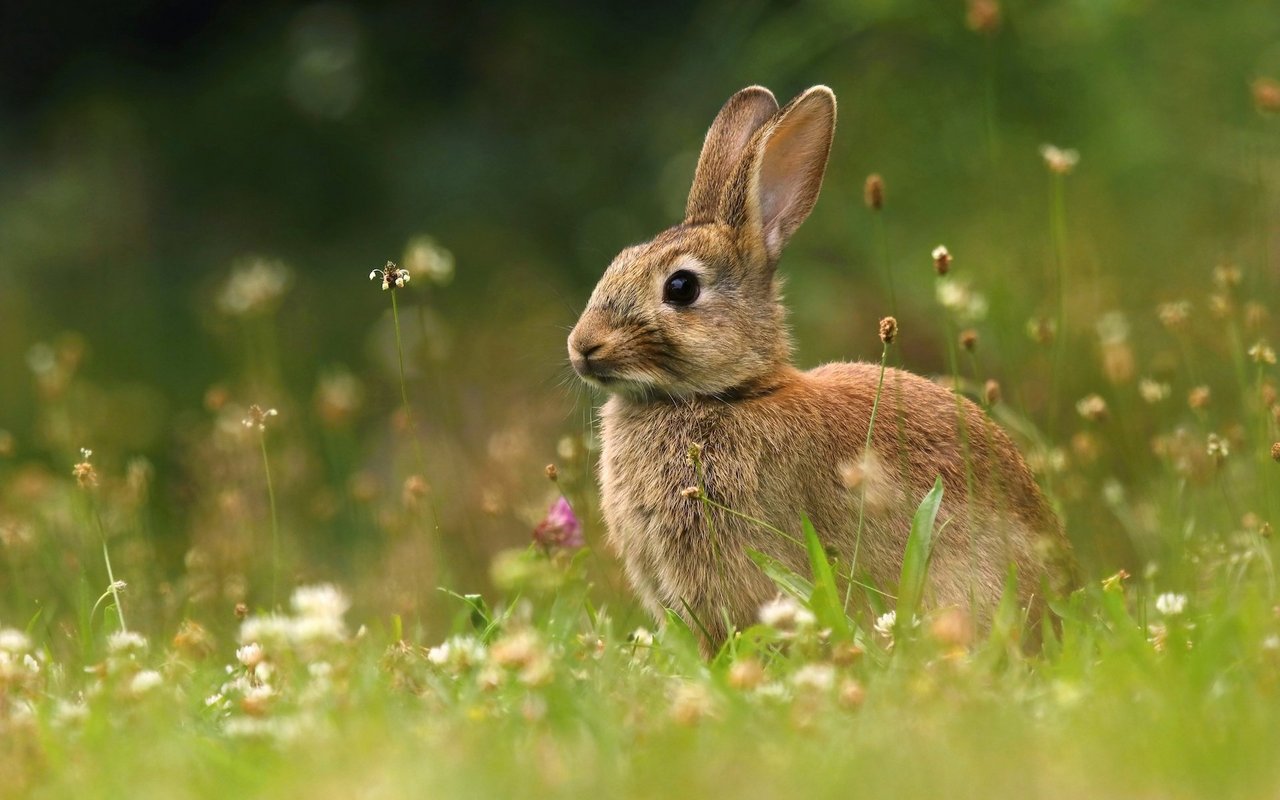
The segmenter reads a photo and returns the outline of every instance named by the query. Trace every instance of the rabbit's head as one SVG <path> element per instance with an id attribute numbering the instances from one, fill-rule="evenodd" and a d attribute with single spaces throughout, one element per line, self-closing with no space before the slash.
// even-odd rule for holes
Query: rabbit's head
<path id="1" fill-rule="evenodd" d="M 683 222 L 646 243 L 626 248 L 609 265 L 568 340 L 570 360 L 578 374 L 591 384 L 635 398 L 747 393 L 761 386 L 790 359 L 790 341 L 775 273 L 780 251 L 817 202 L 835 127 L 835 96 L 826 86 L 815 86 L 780 110 L 772 93 L 760 86 L 743 89 L 728 100 L 708 131 L 696 169 Z"/>

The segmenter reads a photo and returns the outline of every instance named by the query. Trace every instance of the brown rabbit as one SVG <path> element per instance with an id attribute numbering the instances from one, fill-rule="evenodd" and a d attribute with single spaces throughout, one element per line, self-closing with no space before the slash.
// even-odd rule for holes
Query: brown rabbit
<path id="1" fill-rule="evenodd" d="M 929 602 L 968 608 L 983 625 L 1001 594 L 1010 564 L 1016 565 L 1022 603 L 1063 588 L 1070 572 L 1069 548 L 1058 522 L 1013 443 L 977 406 L 928 380 L 900 370 L 887 370 L 869 452 L 864 452 L 880 366 L 866 363 L 833 363 L 805 372 L 791 366 L 791 343 L 776 270 L 781 250 L 817 201 L 834 133 L 836 102 L 831 89 L 816 85 L 779 110 L 773 94 L 761 86 L 743 89 L 728 100 L 707 132 L 682 223 L 620 253 L 605 272 L 567 342 L 572 366 L 584 380 L 613 394 L 602 409 L 601 487 L 609 538 L 645 606 L 661 620 L 664 608 L 678 611 L 713 651 L 734 628 L 747 626 L 777 590 L 747 553 L 754 548 L 807 575 L 800 520 L 806 514 L 847 578 L 856 553 L 856 571 L 891 592 L 899 575 L 912 512 L 939 475 L 945 486 L 930 573 Z M 701 485 L 709 498 L 733 513 L 701 501 L 689 489 Z"/>

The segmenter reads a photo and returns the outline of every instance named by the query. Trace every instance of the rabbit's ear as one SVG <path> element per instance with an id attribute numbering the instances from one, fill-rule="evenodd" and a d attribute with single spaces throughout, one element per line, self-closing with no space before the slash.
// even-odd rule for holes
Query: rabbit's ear
<path id="1" fill-rule="evenodd" d="M 752 86 L 736 92 L 724 105 L 713 122 L 706 135 L 687 202 L 685 222 L 692 224 L 709 222 L 715 219 L 726 186 L 734 174 L 754 134 L 777 113 L 779 107 L 773 94 L 766 87 Z"/>
<path id="2" fill-rule="evenodd" d="M 834 132 L 836 109 L 835 95 L 827 86 L 815 86 L 801 94 L 779 112 L 775 120 L 758 133 L 731 184 L 725 191 L 718 217 L 738 228 L 749 248 L 762 247 L 770 263 L 776 262 L 784 245 L 810 213 L 818 197 L 829 155 Z"/>

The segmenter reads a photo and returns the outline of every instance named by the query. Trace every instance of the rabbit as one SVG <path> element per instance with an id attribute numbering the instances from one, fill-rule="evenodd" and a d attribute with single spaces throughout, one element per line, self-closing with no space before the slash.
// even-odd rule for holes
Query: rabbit
<path id="1" fill-rule="evenodd" d="M 927 379 L 893 368 L 885 370 L 869 451 L 865 450 L 881 365 L 833 362 L 804 372 L 791 365 L 792 347 L 777 268 L 783 247 L 816 205 L 837 120 L 835 93 L 821 84 L 806 90 L 781 109 L 769 89 L 753 85 L 734 94 L 719 112 L 704 139 L 682 223 L 620 253 L 606 269 L 568 339 L 569 362 L 583 381 L 611 395 L 601 408 L 599 478 L 607 537 L 640 601 L 661 622 L 672 609 L 702 638 L 705 652 L 714 653 L 734 631 L 747 627 L 778 590 L 749 555 L 755 549 L 805 576 L 811 571 L 800 525 L 808 517 L 846 582 L 853 564 L 858 582 L 892 592 L 897 583 L 914 510 L 939 476 L 944 484 L 926 597 L 934 607 L 959 606 L 980 629 L 989 625 L 1013 564 L 1021 603 L 1038 609 L 1046 592 L 1065 591 L 1074 567 L 1062 527 L 1011 439 L 971 401 Z"/>

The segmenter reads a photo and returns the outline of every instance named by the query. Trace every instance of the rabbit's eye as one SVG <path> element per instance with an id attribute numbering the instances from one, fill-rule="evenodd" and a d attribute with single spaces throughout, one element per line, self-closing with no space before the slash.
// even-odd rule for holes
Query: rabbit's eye
<path id="1" fill-rule="evenodd" d="M 700 287 L 697 275 L 687 270 L 679 270 L 671 275 L 667 280 L 664 287 L 664 302 L 672 305 L 686 306 L 691 304 L 699 297 Z"/>

